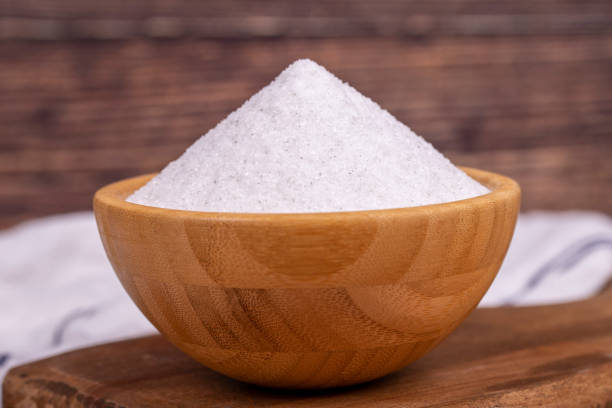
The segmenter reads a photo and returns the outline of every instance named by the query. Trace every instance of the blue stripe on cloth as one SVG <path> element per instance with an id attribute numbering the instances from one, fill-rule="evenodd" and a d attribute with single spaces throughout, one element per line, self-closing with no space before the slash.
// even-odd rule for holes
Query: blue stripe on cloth
<path id="1" fill-rule="evenodd" d="M 53 332 L 52 341 L 52 346 L 59 346 L 63 341 L 65 332 L 68 328 L 74 321 L 79 319 L 94 316 L 97 312 L 97 308 L 92 307 L 85 309 L 78 309 L 71 312 L 60 322 Z"/>
<path id="2" fill-rule="evenodd" d="M 522 288 L 502 302 L 503 305 L 515 305 L 521 299 L 537 288 L 543 280 L 553 273 L 557 273 L 561 274 L 569 270 L 595 251 L 601 248 L 612 250 L 612 240 L 608 237 L 598 237 L 596 236 L 584 239 L 571 245 L 563 250 L 557 255 L 552 257 L 548 262 L 541 266 L 525 284 Z"/>

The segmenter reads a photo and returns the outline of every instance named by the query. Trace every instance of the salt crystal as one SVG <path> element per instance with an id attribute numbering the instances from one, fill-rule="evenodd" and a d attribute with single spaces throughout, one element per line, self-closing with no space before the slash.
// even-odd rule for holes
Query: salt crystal
<path id="1" fill-rule="evenodd" d="M 485 194 L 488 190 L 456 167 L 431 145 L 377 104 L 312 61 L 304 59 L 294 62 L 275 79 L 188 148 L 185 153 L 126 200 L 133 203 L 165 208 L 200 211 L 266 213 L 349 211 L 406 207 L 454 201 Z"/>

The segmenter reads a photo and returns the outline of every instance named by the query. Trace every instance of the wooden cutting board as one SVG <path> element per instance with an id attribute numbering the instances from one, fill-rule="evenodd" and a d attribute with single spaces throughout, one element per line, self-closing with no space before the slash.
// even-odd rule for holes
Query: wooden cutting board
<path id="1" fill-rule="evenodd" d="M 14 368 L 8 373 L 3 386 L 4 407 L 150 407 L 249 407 L 253 406 L 280 407 L 417 407 L 424 406 L 447 407 L 522 407 L 531 406 L 612 408 L 612 289 L 586 301 L 545 307 L 478 309 L 442 344 L 428 355 L 398 373 L 364 385 L 325 391 L 293 391 L 265 389 L 233 381 L 201 366 L 184 355 L 158 335 L 84 349 Z"/>

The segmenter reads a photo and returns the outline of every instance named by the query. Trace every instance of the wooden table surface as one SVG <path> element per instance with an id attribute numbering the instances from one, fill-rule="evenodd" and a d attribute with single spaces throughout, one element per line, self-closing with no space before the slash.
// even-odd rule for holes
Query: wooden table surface
<path id="1" fill-rule="evenodd" d="M 421 406 L 520 407 L 532 406 L 569 407 L 612 407 L 612 289 L 605 292 L 587 301 L 542 307 L 482 309 L 476 310 L 453 334 L 431 353 L 400 372 L 370 383 L 343 389 L 319 391 L 293 391 L 265 389 L 233 381 L 195 363 L 158 335 L 84 349 L 14 368 L 8 373 L 3 386 L 4 408 L 21 407 L 196 407 L 305 406 L 328 407 L 391 407 Z"/>

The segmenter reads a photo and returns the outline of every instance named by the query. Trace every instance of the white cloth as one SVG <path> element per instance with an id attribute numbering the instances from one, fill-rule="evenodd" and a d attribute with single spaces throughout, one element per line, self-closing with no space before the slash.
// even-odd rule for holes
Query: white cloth
<path id="1" fill-rule="evenodd" d="M 151 333 L 155 330 L 136 308 L 120 285 L 107 260 L 98 235 L 93 216 L 90 211 L 49 217 L 28 222 L 0 232 L 0 380 L 11 366 L 79 347 Z M 551 213 L 539 212 L 522 215 L 519 219 L 514 238 L 505 262 L 496 280 L 480 306 L 495 306 L 503 304 L 520 305 L 569 301 L 587 297 L 598 291 L 612 275 L 612 219 L 602 214 L 582 212 Z"/>
<path id="2" fill-rule="evenodd" d="M 24 223 L 0 233 L 0 363 L 0 380 L 11 366 L 76 348 L 149 333 L 155 330 L 127 296 L 113 272 L 104 252 L 92 213 L 84 212 L 49 217 Z"/>
<path id="3" fill-rule="evenodd" d="M 523 306 L 574 301 L 588 297 L 599 291 L 612 278 L 612 218 L 606 215 L 590 212 L 569 211 L 571 212 L 533 212 L 521 215 L 518 220 L 513 239 L 503 264 L 495 280 L 479 306 L 488 307 L 507 305 Z"/>

